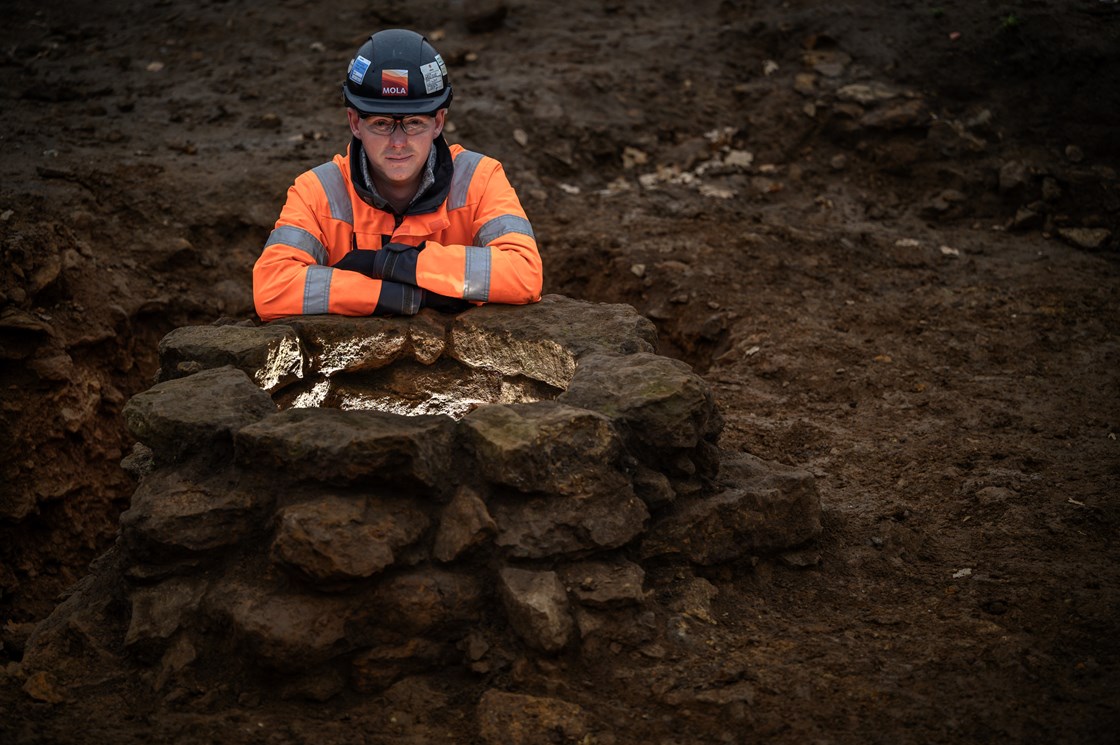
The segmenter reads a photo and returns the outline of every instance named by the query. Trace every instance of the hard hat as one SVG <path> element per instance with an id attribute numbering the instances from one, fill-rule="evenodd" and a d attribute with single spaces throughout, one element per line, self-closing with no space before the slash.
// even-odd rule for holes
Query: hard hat
<path id="1" fill-rule="evenodd" d="M 364 116 L 375 115 L 435 114 L 436 110 L 450 106 L 452 94 L 444 61 L 424 36 L 413 31 L 402 29 L 390 29 L 376 32 L 362 45 L 350 63 L 343 89 L 346 103 Z"/>

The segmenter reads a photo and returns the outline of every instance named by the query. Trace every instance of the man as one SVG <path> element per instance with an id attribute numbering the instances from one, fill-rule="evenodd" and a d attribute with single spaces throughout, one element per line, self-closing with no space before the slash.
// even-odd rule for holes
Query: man
<path id="1" fill-rule="evenodd" d="M 442 135 L 452 94 L 444 62 L 425 37 L 412 31 L 395 29 L 372 34 L 351 61 L 343 88 L 352 139 L 346 153 L 299 176 L 289 190 L 286 203 L 254 269 L 254 301 L 263 321 L 296 314 L 411 315 L 426 307 L 455 312 L 482 302 L 521 304 L 539 301 L 542 285 L 542 268 L 533 230 L 499 161 L 448 143 Z"/>

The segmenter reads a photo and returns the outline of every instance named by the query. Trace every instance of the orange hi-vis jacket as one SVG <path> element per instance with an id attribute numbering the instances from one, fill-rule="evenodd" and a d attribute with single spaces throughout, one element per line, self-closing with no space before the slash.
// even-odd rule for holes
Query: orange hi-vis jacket
<path id="1" fill-rule="evenodd" d="M 346 153 L 299 176 L 288 192 L 287 200 L 253 271 L 254 299 L 258 315 L 266 321 L 289 315 L 311 314 L 372 315 L 378 306 L 384 284 L 387 292 L 391 284 L 356 271 L 331 268 L 353 249 L 378 249 L 390 243 L 422 247 L 416 258 L 415 284 L 430 293 L 465 301 L 522 304 L 539 301 L 542 287 L 542 265 L 533 230 L 500 162 L 437 138 L 432 144 L 436 151 L 435 182 L 401 215 L 395 215 L 389 207 L 379 208 L 364 185 L 354 155 L 362 146 L 355 138 Z"/>

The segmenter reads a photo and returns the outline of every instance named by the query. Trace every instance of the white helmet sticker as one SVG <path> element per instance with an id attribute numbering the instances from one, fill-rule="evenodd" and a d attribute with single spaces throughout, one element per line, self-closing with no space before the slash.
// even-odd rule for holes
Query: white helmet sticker
<path id="1" fill-rule="evenodd" d="M 365 75 L 371 63 L 372 62 L 359 54 L 351 64 L 351 69 L 349 73 L 349 77 L 356 85 L 361 85 Z"/>
<path id="2" fill-rule="evenodd" d="M 444 76 L 448 75 L 447 68 L 440 54 L 436 53 L 434 58 Z"/>
<path id="3" fill-rule="evenodd" d="M 425 88 L 427 94 L 431 94 L 439 91 L 444 88 L 443 79 L 443 75 L 438 64 L 435 61 L 421 66 L 420 70 L 424 80 Z"/>

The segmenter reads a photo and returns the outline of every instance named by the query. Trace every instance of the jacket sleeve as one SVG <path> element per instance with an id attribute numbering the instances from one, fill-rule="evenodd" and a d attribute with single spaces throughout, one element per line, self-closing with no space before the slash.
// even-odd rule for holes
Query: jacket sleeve
<path id="1" fill-rule="evenodd" d="M 457 198 L 454 188 L 449 198 L 449 214 L 460 209 L 467 211 L 465 216 L 454 216 L 454 220 L 464 219 L 464 233 L 470 233 L 470 242 L 441 244 L 429 240 L 417 258 L 416 284 L 441 295 L 479 302 L 524 304 L 540 300 L 543 280 L 542 264 L 532 226 L 499 161 L 484 157 L 478 162 L 461 205 L 452 203 Z"/>
<path id="2" fill-rule="evenodd" d="M 285 205 L 253 269 L 253 287 L 255 307 L 262 320 L 268 321 L 285 316 L 328 313 L 355 316 L 371 315 L 378 304 L 382 283 L 356 272 L 332 269 L 331 265 L 341 258 L 348 248 L 352 227 L 333 218 L 319 179 L 313 171 L 299 177 L 289 189 Z"/>

